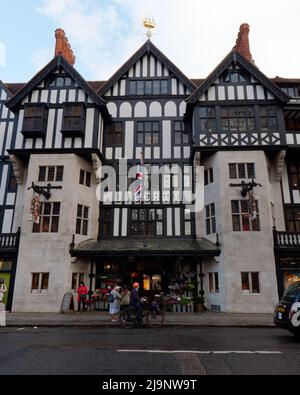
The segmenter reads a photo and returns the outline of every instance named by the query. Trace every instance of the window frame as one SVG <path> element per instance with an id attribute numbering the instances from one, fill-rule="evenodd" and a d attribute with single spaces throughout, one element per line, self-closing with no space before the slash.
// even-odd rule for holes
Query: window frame
<path id="1" fill-rule="evenodd" d="M 216 212 L 215 203 L 211 203 L 205 206 L 205 215 L 206 231 L 206 235 L 211 235 L 216 234 Z"/>
<path id="2" fill-rule="evenodd" d="M 39 166 L 39 169 L 38 182 L 63 182 L 64 176 L 64 166 L 62 165 L 55 166 L 47 165 L 45 166 Z M 50 168 L 54 168 L 54 175 L 53 179 L 49 178 L 49 170 Z M 59 170 L 57 169 L 62 169 L 62 178 L 58 177 Z M 42 175 L 42 169 L 45 169 L 45 175 L 43 178 Z"/>
<path id="3" fill-rule="evenodd" d="M 129 224 L 129 233 L 130 237 L 138 238 L 147 237 L 151 237 L 160 238 L 164 236 L 166 228 L 165 223 L 165 219 L 166 213 L 164 208 L 160 207 L 155 207 L 143 208 L 135 207 L 130 209 Z M 146 213 L 154 210 L 154 218 L 149 219 L 151 215 L 148 215 L 148 220 L 144 214 L 144 218 L 140 217 L 142 212 Z M 148 225 L 148 233 L 145 228 L 143 229 L 141 224 Z M 161 233 L 158 233 L 158 224 L 161 224 L 162 228 L 161 229 Z M 133 219 L 133 213 L 137 211 L 137 219 Z M 137 227 L 134 233 L 132 228 L 135 223 Z M 154 224 L 155 234 L 151 232 L 153 223 Z M 161 219 L 157 217 L 159 216 L 157 211 L 161 211 Z"/>
<path id="4" fill-rule="evenodd" d="M 241 272 L 241 290 L 243 295 L 261 295 L 261 273 L 257 271 L 254 272 L 250 271 L 252 272 Z M 254 292 L 253 282 L 254 284 L 253 276 L 256 275 L 257 275 L 258 285 L 258 292 Z M 244 285 L 245 281 L 243 281 L 243 275 L 247 275 L 248 279 L 246 280 L 247 282 L 247 289 L 244 289 Z"/>
<path id="5" fill-rule="evenodd" d="M 153 120 L 149 121 L 136 121 L 136 146 L 139 147 L 139 146 L 150 147 L 154 146 L 156 147 L 160 147 L 161 143 L 161 122 L 158 120 Z M 158 141 L 154 143 L 154 135 L 158 135 Z M 150 130 L 146 130 L 147 128 L 147 124 L 151 124 L 151 132 Z M 147 135 L 152 137 L 151 138 L 151 142 L 147 142 Z M 158 129 L 156 130 L 153 129 L 155 123 L 156 124 L 158 125 Z M 143 130 L 140 130 L 140 125 L 143 125 Z M 141 143 L 140 136 L 142 136 L 142 141 Z"/>
<path id="6" fill-rule="evenodd" d="M 219 274 L 218 272 L 211 272 L 207 273 L 209 274 L 209 293 L 215 294 L 219 294 L 220 292 Z"/>
<path id="7" fill-rule="evenodd" d="M 21 133 L 22 133 L 24 137 L 31 138 L 44 138 L 46 133 L 47 124 L 48 118 L 48 107 L 46 103 L 24 103 L 24 114 Z M 38 128 L 28 126 L 25 122 L 31 119 L 34 125 L 35 120 L 39 120 L 40 124 Z M 40 115 L 30 114 L 30 109 L 38 109 L 42 112 Z"/>
<path id="8" fill-rule="evenodd" d="M 250 217 L 249 208 L 248 206 L 247 211 L 243 211 L 243 208 L 244 204 L 249 204 L 248 200 L 231 200 L 231 205 L 232 227 L 232 231 L 235 232 L 259 232 L 261 231 L 260 220 L 260 216 L 258 200 L 255 200 L 256 204 L 257 212 L 257 218 L 253 220 Z M 238 212 L 234 212 L 233 208 L 233 204 L 238 202 Z M 234 229 L 238 222 L 235 222 L 235 220 L 238 216 L 239 220 L 239 229 Z M 249 227 L 247 230 L 247 222 Z M 255 226 L 254 223 L 258 223 Z M 258 227 L 255 230 L 254 227 Z"/>
<path id="9" fill-rule="evenodd" d="M 39 234 L 46 234 L 52 233 L 50 234 L 55 234 L 59 233 L 59 227 L 61 211 L 61 202 L 41 202 L 41 207 L 39 219 L 39 224 L 33 223 L 32 233 Z M 45 208 L 49 206 L 51 207 L 50 212 L 45 214 Z M 44 225 L 47 226 L 47 222 L 48 222 L 48 231 L 44 230 Z M 54 213 L 55 206 L 57 209 L 58 207 L 58 214 Z M 53 232 L 53 227 L 54 226 L 58 229 L 54 231 Z M 54 217 L 56 222 L 57 219 L 57 224 L 53 223 Z M 45 220 L 46 218 L 47 220 L 46 222 Z"/>
<path id="10" fill-rule="evenodd" d="M 246 162 L 242 163 L 228 163 L 229 179 L 256 179 L 256 163 L 252 162 Z M 249 171 L 250 166 L 253 166 L 253 173 L 251 177 L 250 178 L 251 173 L 250 169 Z M 243 166 L 244 167 L 243 171 L 245 175 L 246 176 L 241 176 L 242 174 L 241 167 Z M 232 176 L 234 172 L 235 176 Z"/>
<path id="11" fill-rule="evenodd" d="M 90 207 L 86 206 L 82 204 L 78 204 L 77 207 L 76 219 L 75 234 L 77 235 L 88 236 L 89 232 L 89 225 L 90 211 Z M 79 225 L 79 232 L 78 229 L 78 223 Z M 79 210 L 79 207 L 81 207 L 81 210 Z M 81 214 L 79 214 L 79 211 L 81 211 Z M 87 214 L 86 216 L 86 212 L 87 210 Z"/>
<path id="12" fill-rule="evenodd" d="M 150 96 L 155 96 L 170 95 L 170 80 L 167 76 L 166 78 L 162 77 L 158 77 L 156 78 L 129 78 L 128 81 L 126 91 L 127 89 L 127 95 L 132 96 L 138 96 L 140 97 L 145 96 L 149 97 Z M 154 87 L 155 83 L 159 83 L 159 89 L 156 91 Z M 147 94 L 147 88 L 145 87 L 151 83 L 151 87 Z M 134 84 L 136 88 L 132 89 L 132 87 Z M 162 84 L 166 84 L 165 88 Z"/>
<path id="13" fill-rule="evenodd" d="M 66 137 L 83 137 L 85 133 L 86 119 L 86 107 L 85 103 L 81 102 L 69 102 L 63 104 L 63 109 L 62 126 L 61 133 Z M 80 115 L 68 115 L 67 113 L 71 107 L 76 107 L 80 108 Z M 75 119 L 79 120 L 79 124 L 78 127 L 70 127 L 67 125 L 67 119 L 73 119 L 73 123 Z M 75 111 L 74 108 L 73 111 Z"/>
<path id="14" fill-rule="evenodd" d="M 31 275 L 31 289 L 30 293 L 33 295 L 46 295 L 48 294 L 50 279 L 50 273 L 48 272 L 32 272 Z M 37 286 L 36 288 L 32 287 L 34 286 L 34 279 L 38 280 L 37 281 Z M 46 279 L 46 281 L 47 287 L 43 288 L 45 279 Z"/>
<path id="15" fill-rule="evenodd" d="M 122 147 L 124 142 L 124 123 L 121 121 L 114 121 L 106 125 L 105 132 L 105 143 L 106 147 Z M 116 125 L 120 125 L 120 131 L 114 129 L 109 131 L 110 127 L 116 126 L 118 126 Z M 110 137 L 111 139 L 113 136 L 113 141 L 109 141 Z"/>

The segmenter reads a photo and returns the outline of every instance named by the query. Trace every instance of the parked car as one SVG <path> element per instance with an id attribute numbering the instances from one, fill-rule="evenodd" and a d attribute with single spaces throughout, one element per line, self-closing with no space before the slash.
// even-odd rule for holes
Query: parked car
<path id="1" fill-rule="evenodd" d="M 276 326 L 284 329 L 288 330 L 296 336 L 300 338 L 300 280 L 290 285 L 286 290 L 281 300 L 277 305 L 275 309 L 275 313 L 274 320 Z"/>

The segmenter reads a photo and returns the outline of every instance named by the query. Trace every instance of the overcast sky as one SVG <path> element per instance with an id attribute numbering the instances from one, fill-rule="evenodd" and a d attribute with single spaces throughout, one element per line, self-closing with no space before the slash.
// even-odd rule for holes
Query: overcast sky
<path id="1" fill-rule="evenodd" d="M 146 38 L 142 22 L 143 16 L 153 15 L 158 26 L 152 40 L 189 78 L 205 78 L 234 46 L 240 24 L 246 22 L 250 24 L 250 39 L 252 55 L 258 67 L 268 76 L 300 77 L 300 0 L 253 0 L 249 1 L 235 0 L 72 0 L 11 0 L 2 2 L 1 9 L 0 40 L 0 79 L 6 82 L 26 82 L 53 57 L 55 43 L 54 32 L 57 27 L 64 28 L 77 58 L 76 69 L 88 80 L 106 80 L 145 42 Z"/>

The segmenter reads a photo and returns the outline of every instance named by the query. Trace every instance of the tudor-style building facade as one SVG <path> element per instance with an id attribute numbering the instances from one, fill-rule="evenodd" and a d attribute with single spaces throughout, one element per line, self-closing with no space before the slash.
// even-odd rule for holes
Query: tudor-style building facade
<path id="1" fill-rule="evenodd" d="M 75 59 L 63 31 L 56 30 L 55 58 L 27 84 L 0 84 L 0 233 L 0 278 L 4 278 L 9 288 L 7 308 L 14 311 L 58 312 L 65 292 L 75 292 L 80 279 L 84 279 L 91 291 L 106 287 L 118 279 L 129 285 L 133 281 L 140 281 L 143 293 L 150 295 L 161 290 L 170 292 L 169 286 L 194 277 L 198 284 L 197 293 L 205 296 L 208 309 L 232 312 L 271 312 L 287 284 L 300 278 L 300 166 L 298 155 L 300 144 L 300 80 L 267 78 L 253 62 L 249 46 L 249 25 L 242 25 L 236 46 L 205 80 L 190 80 L 149 40 L 106 82 L 87 82 L 74 68 Z M 144 163 L 143 195 L 139 201 L 128 199 L 127 187 L 135 181 L 137 167 Z M 32 200 L 37 195 L 41 203 L 36 224 L 30 218 Z M 115 178 L 119 188 L 117 195 L 109 189 Z M 254 185 L 250 191 L 242 192 L 253 179 Z M 149 200 L 144 193 L 150 191 Z"/>

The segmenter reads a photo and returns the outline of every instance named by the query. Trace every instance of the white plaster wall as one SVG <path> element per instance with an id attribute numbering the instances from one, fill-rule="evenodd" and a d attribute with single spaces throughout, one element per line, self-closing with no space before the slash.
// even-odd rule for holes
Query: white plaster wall
<path id="1" fill-rule="evenodd" d="M 58 165 L 64 165 L 64 178 L 62 190 L 53 190 L 50 202 L 61 202 L 61 210 L 59 228 L 59 233 L 32 233 L 32 224 L 29 220 L 30 203 L 33 196 L 32 191 L 24 190 L 23 202 L 20 202 L 21 195 L 18 194 L 18 203 L 24 205 L 21 224 L 22 232 L 17 269 L 13 307 L 14 312 L 59 312 L 64 293 L 71 290 L 72 273 L 86 273 L 87 279 L 90 268 L 89 262 L 79 261 L 72 263 L 72 259 L 69 253 L 69 246 L 72 240 L 72 236 L 75 232 L 77 205 L 82 204 L 90 207 L 89 218 L 89 231 L 88 236 L 75 235 L 75 243 L 97 236 L 99 211 L 95 191 L 95 181 L 91 164 L 85 160 L 73 154 L 54 155 L 32 155 L 29 162 L 27 184 L 33 181 L 37 182 L 39 166 Z M 31 273 L 50 272 L 48 293 L 44 295 L 31 294 Z M 79 185 L 79 175 L 80 169 L 92 172 L 92 188 Z"/>
<path id="2" fill-rule="evenodd" d="M 270 184 L 267 167 L 274 163 L 268 161 L 263 151 L 226 151 L 216 153 L 205 162 L 205 168 L 214 167 L 214 182 L 205 187 L 205 204 L 216 203 L 216 221 L 222 253 L 218 264 L 209 262 L 204 265 L 206 286 L 208 289 L 208 272 L 219 272 L 220 294 L 206 294 L 208 307 L 212 304 L 221 304 L 222 311 L 233 312 L 243 312 L 272 313 L 275 305 L 278 301 L 274 254 L 273 249 L 273 224 L 271 208 L 271 201 L 279 208 L 275 212 L 279 222 L 283 223 L 283 212 L 279 207 L 281 202 L 280 184 L 272 175 Z M 256 182 L 263 184 L 263 189 L 255 188 L 255 198 L 259 201 L 260 219 L 260 232 L 232 232 L 231 200 L 241 200 L 240 189 L 228 187 L 231 182 L 239 182 L 239 180 L 229 180 L 228 163 L 248 163 L 254 162 L 256 166 Z M 241 274 L 243 272 L 260 272 L 260 279 L 261 293 L 257 295 L 244 295 L 241 289 Z M 205 237 L 213 242 L 216 242 L 216 235 L 205 235 L 205 211 L 197 214 L 196 221 L 197 237 Z"/>

